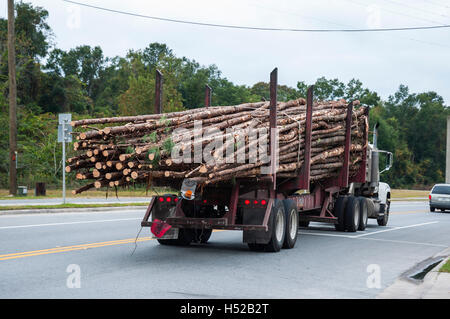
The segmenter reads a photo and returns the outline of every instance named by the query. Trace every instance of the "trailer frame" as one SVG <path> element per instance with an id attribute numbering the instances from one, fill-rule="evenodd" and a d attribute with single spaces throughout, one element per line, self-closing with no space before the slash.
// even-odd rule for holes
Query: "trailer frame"
<path id="1" fill-rule="evenodd" d="M 349 184 L 353 182 L 363 183 L 366 178 L 366 159 L 367 145 L 364 146 L 362 162 L 356 175 L 350 178 L 349 171 L 353 101 L 348 103 L 345 123 L 346 127 L 343 156 L 344 160 L 338 176 L 319 183 L 311 183 L 311 149 L 313 104 L 314 86 L 310 86 L 307 92 L 306 115 L 306 122 L 304 134 L 305 144 L 305 159 L 304 164 L 296 177 L 281 180 L 277 179 L 276 167 L 277 99 L 278 70 L 276 67 L 270 74 L 270 158 L 270 175 L 255 179 L 238 178 L 231 189 L 219 189 L 217 202 L 227 206 L 228 210 L 223 216 L 214 218 L 203 218 L 187 216 L 182 207 L 184 200 L 180 198 L 175 205 L 175 216 L 168 217 L 163 221 L 176 228 L 215 229 L 253 231 L 269 231 L 269 216 L 276 200 L 290 199 L 295 203 L 300 221 L 311 221 L 338 224 L 338 217 L 333 214 L 333 207 L 338 195 L 347 193 Z M 257 209 L 264 213 L 261 223 L 251 224 L 238 223 L 237 218 L 239 210 L 244 208 Z M 161 112 L 163 85 L 162 73 L 156 70 L 155 112 Z M 156 197 L 152 197 L 144 217 L 141 223 L 141 227 L 151 227 L 154 223 L 150 219 L 152 211 L 158 203 Z M 211 87 L 205 86 L 205 106 L 209 107 L 211 103 Z M 208 199 L 194 199 L 194 205 L 213 205 Z M 296 194 L 299 190 L 303 190 L 304 194 Z M 367 142 L 368 131 L 364 133 Z M 245 203 L 250 200 L 250 204 Z M 262 201 L 266 205 L 261 205 Z M 368 115 L 368 107 L 366 111 Z"/>

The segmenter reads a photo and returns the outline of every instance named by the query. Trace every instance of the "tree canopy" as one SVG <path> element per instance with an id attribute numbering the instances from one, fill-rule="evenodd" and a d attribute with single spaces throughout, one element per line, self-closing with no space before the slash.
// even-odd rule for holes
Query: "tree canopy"
<path id="1" fill-rule="evenodd" d="M 164 75 L 163 111 L 167 112 L 202 107 L 204 103 L 204 88 L 207 83 L 212 89 L 212 105 L 232 105 L 240 103 L 269 100 L 269 83 L 260 81 L 251 86 L 235 84 L 225 77 L 216 65 L 203 65 L 193 59 L 178 56 L 164 43 L 151 43 L 142 50 L 130 49 L 125 56 L 105 57 L 100 46 L 83 45 L 65 51 L 55 46 L 53 32 L 47 22 L 48 12 L 43 8 L 19 1 L 16 5 L 16 43 L 17 59 L 19 154 L 19 174 L 23 184 L 41 180 L 57 183 L 61 169 L 59 145 L 56 141 L 57 113 L 71 112 L 75 118 L 146 114 L 152 113 L 154 108 L 155 72 L 158 68 Z M 446 121 L 450 109 L 436 92 L 411 93 L 406 85 L 402 85 L 385 100 L 357 79 L 351 79 L 347 84 L 339 80 L 320 77 L 313 83 L 298 82 L 295 87 L 279 84 L 278 89 L 278 100 L 283 101 L 306 96 L 307 86 L 314 84 L 315 100 L 334 99 L 360 100 L 362 104 L 370 106 L 370 127 L 379 122 L 379 147 L 394 153 L 394 167 L 381 177 L 395 187 L 426 187 L 444 180 Z M 7 20 L 0 19 L 0 140 L 0 185 L 6 187 L 8 170 L 8 109 Z"/>

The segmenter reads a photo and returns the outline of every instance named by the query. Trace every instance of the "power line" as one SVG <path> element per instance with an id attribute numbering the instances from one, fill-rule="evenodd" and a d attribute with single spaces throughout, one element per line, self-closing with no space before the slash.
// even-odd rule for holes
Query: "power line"
<path id="1" fill-rule="evenodd" d="M 253 4 L 254 7 L 270 10 L 272 12 L 278 12 L 286 15 L 299 16 L 303 17 L 303 18 L 315 20 L 344 27 L 348 27 L 352 28 L 354 27 L 348 24 L 337 23 L 335 22 L 308 16 L 306 16 L 290 9 L 289 12 L 280 10 L 276 8 L 271 7 L 267 7 Z M 392 37 L 395 37 L 407 40 L 425 44 L 430 45 L 442 47 L 446 48 L 450 48 L 450 46 L 439 43 L 421 40 L 413 38 L 401 36 L 397 34 L 393 35 L 391 34 Z M 357 4 L 366 7 L 368 6 L 360 3 L 349 0 L 346 0 L 352 3 Z"/>
<path id="2" fill-rule="evenodd" d="M 399 35 L 396 35 L 397 37 L 402 38 L 420 43 L 421 43 L 443 47 L 449 48 L 450 46 L 446 45 L 444 45 L 441 43 L 432 42 L 428 41 L 420 40 L 413 38 L 407 37 L 403 37 Z M 402 15 L 411 18 L 419 20 L 424 20 L 422 19 L 417 17 L 404 14 L 403 14 L 399 12 L 386 9 L 383 6 L 379 9 L 384 10 L 396 15 Z M 367 4 L 358 2 L 353 0 L 346 0 L 347 2 L 356 4 L 363 7 L 367 8 Z M 427 19 L 426 21 L 431 21 Z"/>
<path id="3" fill-rule="evenodd" d="M 295 32 L 324 32 L 322 33 L 331 32 L 375 32 L 398 31 L 426 30 L 437 29 L 450 28 L 450 25 L 440 25 L 424 26 L 408 27 L 386 28 L 362 29 L 308 29 L 286 28 L 260 27 L 243 26 L 208 23 L 175 19 L 152 16 L 138 14 L 134 13 L 95 6 L 70 0 L 62 0 L 62 1 L 94 9 L 110 12 L 126 15 L 162 21 L 176 23 L 195 25 L 209 27 L 213 27 L 245 30 L 264 31 L 272 31 Z"/>
<path id="4" fill-rule="evenodd" d="M 445 18 L 449 18 L 449 16 L 441 13 L 437 13 L 433 11 L 426 10 L 422 8 L 420 8 L 403 3 L 400 3 L 396 1 L 390 0 L 383 0 L 385 1 L 393 4 L 398 6 L 402 6 L 413 9 L 414 10 L 419 11 L 422 13 L 426 13 L 429 15 L 437 15 Z M 440 23 L 439 21 L 438 23 Z"/>
<path id="5" fill-rule="evenodd" d="M 422 0 L 425 2 L 435 6 L 440 7 L 450 8 L 450 6 L 442 4 L 439 4 L 428 0 L 428 1 L 426 0 Z"/>
<path id="6" fill-rule="evenodd" d="M 429 22 L 434 23 L 441 23 L 436 21 L 421 17 L 414 16 L 412 15 L 386 8 L 384 6 L 380 6 L 379 8 L 384 11 L 388 12 L 395 15 L 399 15 L 403 16 L 417 20 Z M 348 2 L 349 2 L 365 7 L 369 6 L 368 5 L 367 3 L 360 3 L 355 1 L 349 0 L 345 0 Z"/>

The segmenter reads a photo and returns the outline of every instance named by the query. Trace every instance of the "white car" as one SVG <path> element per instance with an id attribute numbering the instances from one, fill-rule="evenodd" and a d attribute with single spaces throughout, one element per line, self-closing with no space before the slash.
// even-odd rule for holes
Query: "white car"
<path id="1" fill-rule="evenodd" d="M 450 209 L 450 184 L 436 184 L 432 189 L 429 196 L 430 211 L 434 213 L 435 209 L 439 209 L 443 211 Z"/>

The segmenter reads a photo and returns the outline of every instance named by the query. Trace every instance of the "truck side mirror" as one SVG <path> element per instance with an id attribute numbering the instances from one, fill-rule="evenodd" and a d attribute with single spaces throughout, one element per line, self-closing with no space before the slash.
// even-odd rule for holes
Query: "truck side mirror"
<path id="1" fill-rule="evenodd" d="M 380 153 L 385 153 L 386 155 L 386 165 L 384 169 L 380 171 L 380 174 L 386 171 L 390 170 L 393 164 L 393 153 L 386 151 L 377 151 Z"/>

